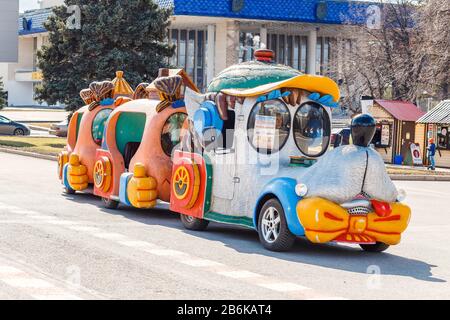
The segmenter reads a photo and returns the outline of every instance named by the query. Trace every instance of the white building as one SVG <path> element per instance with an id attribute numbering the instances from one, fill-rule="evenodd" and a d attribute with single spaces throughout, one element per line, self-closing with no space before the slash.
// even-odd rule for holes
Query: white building
<path id="1" fill-rule="evenodd" d="M 171 64 L 184 68 L 200 88 L 205 88 L 207 84 L 218 72 L 235 63 L 252 59 L 253 51 L 260 47 L 266 47 L 275 51 L 277 61 L 289 65 L 306 73 L 327 74 L 338 81 L 339 75 L 334 72 L 330 74 L 330 65 L 336 65 L 339 59 L 336 48 L 340 46 L 350 46 L 352 28 L 365 22 L 366 10 L 370 3 L 346 1 L 301 0 L 155 0 L 160 6 L 173 8 L 172 23 L 169 32 L 169 41 L 177 45 L 176 55 L 170 60 Z M 36 53 L 47 39 L 47 33 L 42 24 L 51 13 L 51 7 L 64 2 L 61 0 L 41 0 L 41 9 L 27 11 L 19 18 L 19 60 L 17 64 L 0 65 L 0 76 L 3 75 L 6 87 L 9 93 L 8 101 L 10 105 L 36 105 L 34 94 L 35 87 L 41 80 L 41 75 L 36 67 Z"/>

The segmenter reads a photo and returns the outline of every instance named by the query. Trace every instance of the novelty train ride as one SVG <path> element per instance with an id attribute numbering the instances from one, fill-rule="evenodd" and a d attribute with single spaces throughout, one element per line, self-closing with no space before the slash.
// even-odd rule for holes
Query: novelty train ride
<path id="1" fill-rule="evenodd" d="M 296 237 L 305 237 L 313 243 L 341 242 L 359 244 L 365 251 L 380 252 L 400 242 L 402 234 L 408 226 L 411 213 L 409 207 L 402 203 L 405 194 L 397 190 L 387 174 L 382 157 L 369 145 L 375 133 L 375 120 L 369 115 L 359 115 L 353 119 L 351 128 L 353 144 L 329 150 L 331 127 L 331 109 L 337 106 L 340 95 L 337 83 L 326 77 L 303 74 L 289 67 L 273 63 L 273 53 L 268 50 L 258 50 L 255 61 L 241 63 L 224 70 L 210 84 L 206 94 L 201 94 L 185 74 L 160 77 L 141 91 L 147 94 L 146 98 L 124 103 L 111 112 L 106 122 L 101 145 L 86 163 L 94 163 L 91 181 L 88 168 L 74 171 L 76 162 L 84 159 L 73 147 L 73 138 L 69 137 L 67 151 L 59 158 L 69 159 L 67 164 L 60 160 L 60 171 L 67 190 L 80 190 L 78 183 L 85 185 L 93 182 L 95 194 L 102 197 L 107 207 L 114 208 L 120 203 L 139 208 L 151 208 L 169 200 L 171 211 L 179 213 L 184 227 L 193 230 L 205 230 L 210 221 L 238 225 L 256 229 L 263 247 L 275 251 L 286 251 L 292 246 Z M 78 117 L 73 117 L 70 126 L 81 132 L 83 125 L 91 126 L 87 117 L 79 123 Z M 87 176 L 76 180 L 70 177 L 86 172 Z"/>

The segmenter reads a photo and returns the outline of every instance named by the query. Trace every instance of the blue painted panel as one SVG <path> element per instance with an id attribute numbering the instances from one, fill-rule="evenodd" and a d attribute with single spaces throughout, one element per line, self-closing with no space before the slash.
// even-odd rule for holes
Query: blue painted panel
<path id="1" fill-rule="evenodd" d="M 297 184 L 297 180 L 290 178 L 275 178 L 268 183 L 264 188 L 255 206 L 254 219 L 253 219 L 255 227 L 257 224 L 258 214 L 259 214 L 256 210 L 261 199 L 270 194 L 276 196 L 281 203 L 285 212 L 287 223 L 289 229 L 294 235 L 299 236 L 303 236 L 305 233 L 304 229 L 300 223 L 296 212 L 296 208 L 297 204 L 301 199 L 295 192 L 295 187 Z"/>
<path id="2" fill-rule="evenodd" d="M 318 23 L 341 24 L 345 23 L 358 24 L 365 23 L 365 11 L 367 7 L 374 3 L 366 2 L 345 1 L 303 0 L 280 0 L 276 1 L 270 0 L 246 0 L 241 11 L 237 12 L 232 11 L 232 0 L 172 0 L 174 4 L 174 11 L 175 15 L 188 15 L 211 16 L 236 18 L 257 19 L 285 21 L 310 22 Z M 318 4 L 326 2 L 326 7 L 325 16 L 321 19 L 318 18 L 317 11 Z M 170 1 L 157 1 L 166 4 Z"/>
<path id="3" fill-rule="evenodd" d="M 123 173 L 120 178 L 119 191 L 119 198 L 120 202 L 128 206 L 131 206 L 131 204 L 128 199 L 127 192 L 127 186 L 130 179 L 132 178 L 133 174 L 134 173 Z"/>

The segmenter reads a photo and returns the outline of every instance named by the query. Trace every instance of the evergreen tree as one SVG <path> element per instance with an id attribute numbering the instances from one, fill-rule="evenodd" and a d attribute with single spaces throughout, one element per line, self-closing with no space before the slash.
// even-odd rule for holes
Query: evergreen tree
<path id="1" fill-rule="evenodd" d="M 174 48 L 166 42 L 167 29 L 170 23 L 169 18 L 172 10 L 160 8 L 153 0 L 65 0 L 65 5 L 53 8 L 54 13 L 45 24 L 49 34 L 49 43 L 38 52 L 39 67 L 42 71 L 44 79 L 41 87 L 37 89 L 38 99 L 45 101 L 50 104 L 63 103 L 69 111 L 74 111 L 83 104 L 79 96 L 79 91 L 87 87 L 93 81 L 101 81 L 114 78 L 116 70 L 123 70 L 127 81 L 134 87 L 141 82 L 150 82 L 157 75 L 158 69 L 167 65 L 168 57 L 172 56 Z M 67 27 L 66 22 L 72 14 L 67 12 L 67 6 L 76 5 L 80 8 L 81 16 L 81 29 L 72 29 Z"/>
<path id="2" fill-rule="evenodd" d="M 7 105 L 7 93 L 4 89 L 4 86 L 2 77 L 0 77 L 0 110 L 4 107 L 8 106 Z"/>

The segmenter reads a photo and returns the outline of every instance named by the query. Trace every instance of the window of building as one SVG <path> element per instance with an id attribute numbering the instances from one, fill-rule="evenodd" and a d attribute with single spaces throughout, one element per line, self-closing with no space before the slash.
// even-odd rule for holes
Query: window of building
<path id="1" fill-rule="evenodd" d="M 250 144 L 259 152 L 265 154 L 269 154 L 277 152 L 283 148 L 288 139 L 291 127 L 291 116 L 288 108 L 283 101 L 276 99 L 257 103 L 250 112 L 247 128 L 248 139 Z"/>
<path id="2" fill-rule="evenodd" d="M 183 125 L 187 117 L 185 113 L 178 112 L 171 115 L 167 120 L 162 130 L 161 135 L 161 145 L 163 150 L 166 155 L 170 157 L 174 148 L 181 142 L 181 133 Z"/>
<path id="3" fill-rule="evenodd" d="M 284 64 L 288 65 L 306 74 L 307 58 L 307 36 L 302 36 L 279 34 L 268 34 L 268 42 L 267 47 L 272 50 L 276 53 L 276 59 L 277 63 Z"/>
<path id="4" fill-rule="evenodd" d="M 317 39 L 316 54 L 316 74 L 320 74 L 323 75 L 328 74 L 329 70 L 330 54 L 330 38 L 326 37 L 318 37 Z"/>
<path id="5" fill-rule="evenodd" d="M 239 63 L 253 60 L 255 50 L 259 49 L 261 44 L 260 43 L 260 35 L 259 33 L 247 32 L 240 32 L 239 57 Z"/>
<path id="6" fill-rule="evenodd" d="M 306 102 L 299 107 L 295 115 L 293 125 L 294 139 L 299 150 L 305 155 L 311 157 L 316 157 L 322 155 L 328 148 L 330 141 L 331 125 L 329 116 L 326 110 L 320 104 L 313 102 Z"/>
<path id="7" fill-rule="evenodd" d="M 92 135 L 93 139 L 96 144 L 101 145 L 101 144 L 103 137 L 106 120 L 107 120 L 112 111 L 112 109 L 104 109 L 100 111 L 99 111 L 95 117 L 92 124 Z"/>
<path id="8" fill-rule="evenodd" d="M 438 126 L 437 131 L 437 146 L 439 149 L 443 149 L 450 150 L 450 138 L 449 127 L 447 126 Z"/>
<path id="9" fill-rule="evenodd" d="M 185 69 L 187 73 L 193 80 L 196 85 L 202 90 L 207 84 L 205 83 L 206 75 L 206 61 L 205 61 L 207 46 L 207 32 L 201 30 L 169 29 L 169 36 L 170 42 L 176 46 L 174 56 L 169 61 L 171 65 Z"/>

